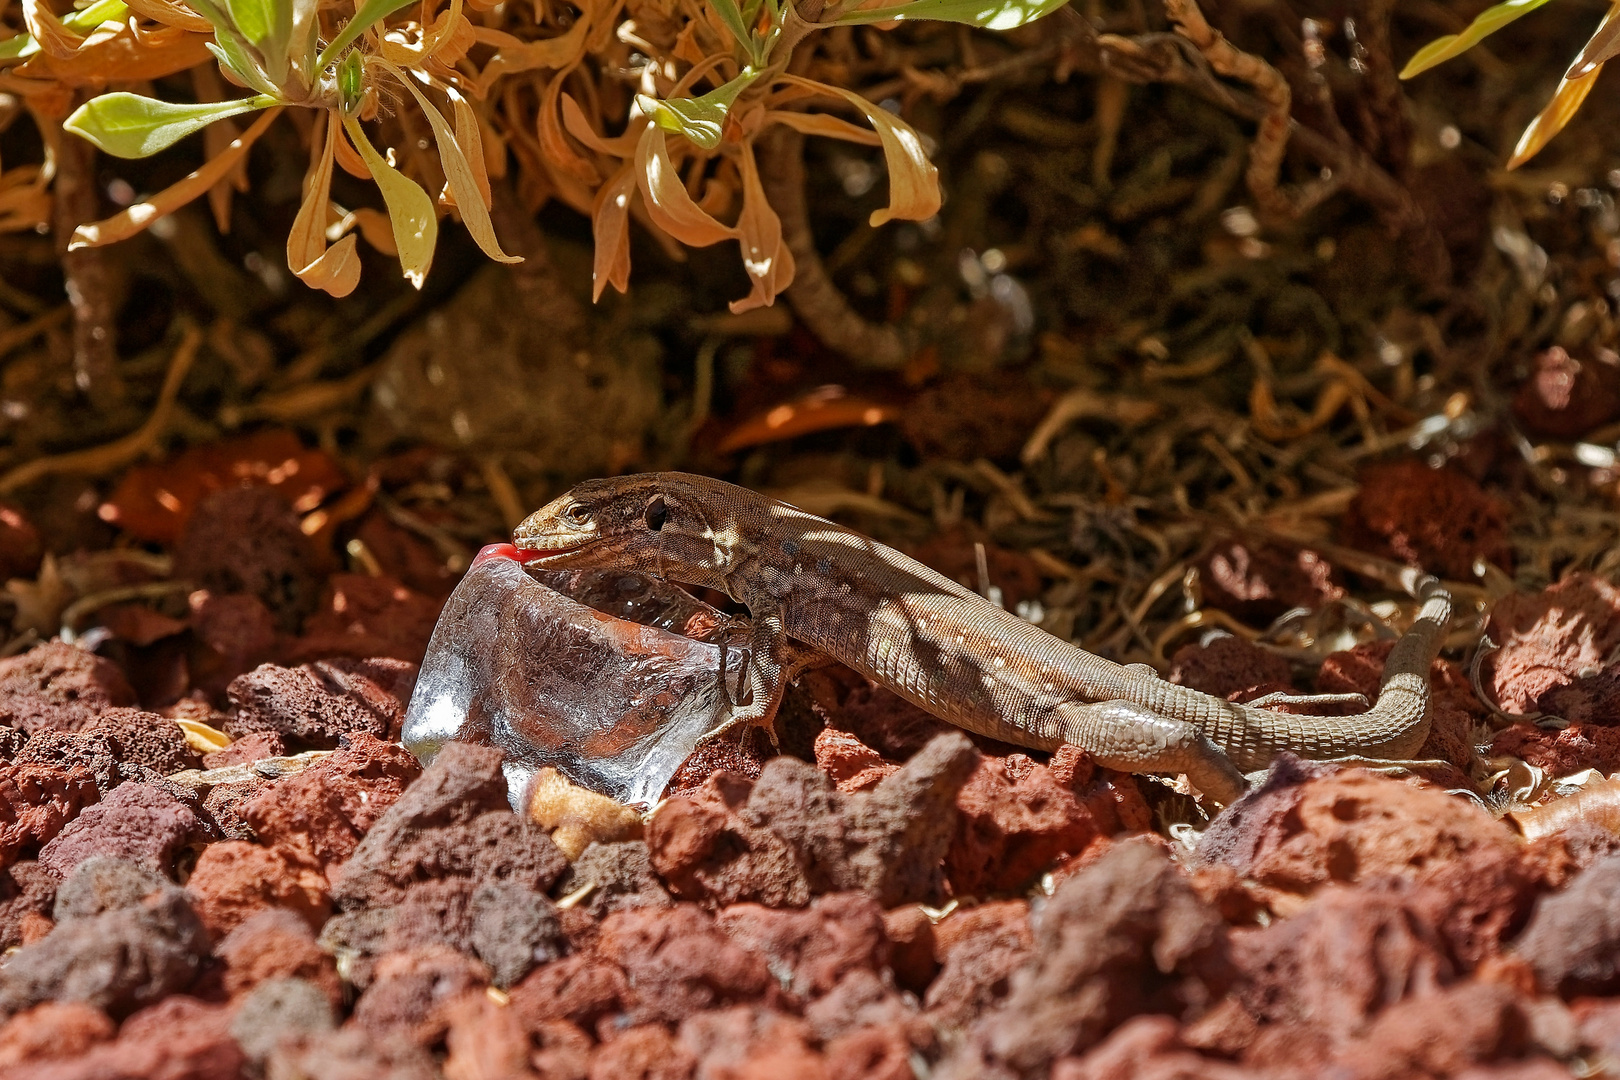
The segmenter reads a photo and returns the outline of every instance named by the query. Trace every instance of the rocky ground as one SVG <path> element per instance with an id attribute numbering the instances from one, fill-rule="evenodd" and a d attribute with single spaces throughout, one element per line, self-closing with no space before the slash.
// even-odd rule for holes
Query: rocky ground
<path id="1" fill-rule="evenodd" d="M 455 743 L 426 772 L 396 741 L 417 665 L 451 579 L 417 539 L 376 514 L 352 524 L 375 554 L 375 574 L 337 572 L 292 507 L 321 474 L 320 454 L 305 450 L 292 477 L 271 469 L 242 486 L 196 481 L 198 462 L 170 463 L 121 487 L 99 515 L 131 528 L 168 529 L 177 574 L 198 586 L 173 616 L 131 598 L 102 606 L 79 642 L 47 641 L 0 661 L 0 1074 L 17 1079 L 134 1077 L 763 1078 L 1057 1077 L 1551 1077 L 1620 1071 L 1620 781 L 1620 667 L 1620 590 L 1590 574 L 1497 600 L 1483 632 L 1493 644 L 1472 671 L 1438 661 L 1433 731 L 1419 763 L 1394 775 L 1284 759 L 1256 792 L 1209 822 L 1165 783 L 1103 771 L 1077 751 L 1035 756 L 963 736 L 840 668 L 807 675 L 784 710 L 785 755 L 766 759 L 749 744 L 698 755 L 645 824 L 558 780 L 513 814 L 498 750 Z M 1369 468 L 1339 528 L 1342 540 L 1460 576 L 1501 545 L 1509 514 L 1460 469 L 1433 471 L 1414 459 Z M 1374 692 L 1389 637 L 1330 655 L 1315 673 L 1241 636 L 1213 636 L 1174 654 L 1173 678 L 1239 700 L 1278 689 Z M 1229 540 L 1212 546 L 1202 563 L 1209 606 L 1247 618 L 1344 595 L 1332 560 Z M 42 563 L 28 518 L 11 511 L 0 551 L 18 579 L 97 574 L 130 597 L 163 575 L 115 549 Z M 177 522 L 135 524 L 151 489 L 183 505 Z M 1015 585 L 1020 555 L 994 548 L 998 578 Z"/>

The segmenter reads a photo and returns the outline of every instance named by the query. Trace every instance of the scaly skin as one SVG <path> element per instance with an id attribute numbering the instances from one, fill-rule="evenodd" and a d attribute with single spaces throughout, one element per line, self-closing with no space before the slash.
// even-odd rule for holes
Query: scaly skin
<path id="1" fill-rule="evenodd" d="M 1146 665 L 1121 666 L 1052 636 L 927 567 L 865 536 L 738 486 L 692 474 L 658 473 L 584 482 L 524 520 L 513 541 L 547 568 L 623 568 L 722 591 L 748 607 L 753 621 L 750 699 L 734 712 L 732 723 L 770 724 L 795 657 L 789 638 L 827 654 L 952 724 L 1010 743 L 1041 749 L 1076 744 L 1108 767 L 1131 772 L 1184 773 L 1213 800 L 1227 804 L 1247 788 L 1242 772 L 1265 768 L 1281 750 L 1312 758 L 1409 759 L 1424 742 L 1429 728 L 1427 676 L 1450 618 L 1451 598 L 1433 578 L 1415 577 L 1411 588 L 1424 602 L 1419 618 L 1388 659 L 1378 700 L 1363 713 L 1340 717 L 1291 715 L 1240 705 L 1164 681 Z"/>

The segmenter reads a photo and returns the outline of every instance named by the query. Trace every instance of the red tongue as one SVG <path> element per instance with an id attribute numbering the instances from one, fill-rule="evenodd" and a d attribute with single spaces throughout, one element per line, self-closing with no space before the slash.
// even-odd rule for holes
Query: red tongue
<path id="1" fill-rule="evenodd" d="M 545 552 L 520 549 L 509 543 L 485 545 L 478 553 L 472 562 L 472 567 L 493 559 L 508 559 L 523 563 L 542 557 Z"/>

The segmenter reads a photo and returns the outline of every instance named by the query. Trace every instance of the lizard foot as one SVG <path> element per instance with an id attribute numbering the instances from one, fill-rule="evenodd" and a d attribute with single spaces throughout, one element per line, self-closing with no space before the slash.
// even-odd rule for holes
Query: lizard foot
<path id="1" fill-rule="evenodd" d="M 748 705 L 734 709 L 731 715 L 722 724 L 699 739 L 694 749 L 702 747 L 729 735 L 738 728 L 759 728 L 764 731 L 774 750 L 780 753 L 781 749 L 779 738 L 776 731 L 774 710 L 757 710 Z"/>

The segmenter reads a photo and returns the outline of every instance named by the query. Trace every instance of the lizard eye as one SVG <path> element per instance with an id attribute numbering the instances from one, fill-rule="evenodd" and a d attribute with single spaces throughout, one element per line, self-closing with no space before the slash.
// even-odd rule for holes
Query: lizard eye
<path id="1" fill-rule="evenodd" d="M 568 523 L 575 526 L 583 526 L 588 523 L 591 516 L 590 508 L 585 503 L 574 503 L 564 511 L 563 516 Z"/>
<path id="2" fill-rule="evenodd" d="M 666 503 L 662 495 L 654 497 L 647 506 L 645 513 L 645 522 L 648 529 L 652 531 L 661 531 L 667 519 L 668 512 Z"/>

